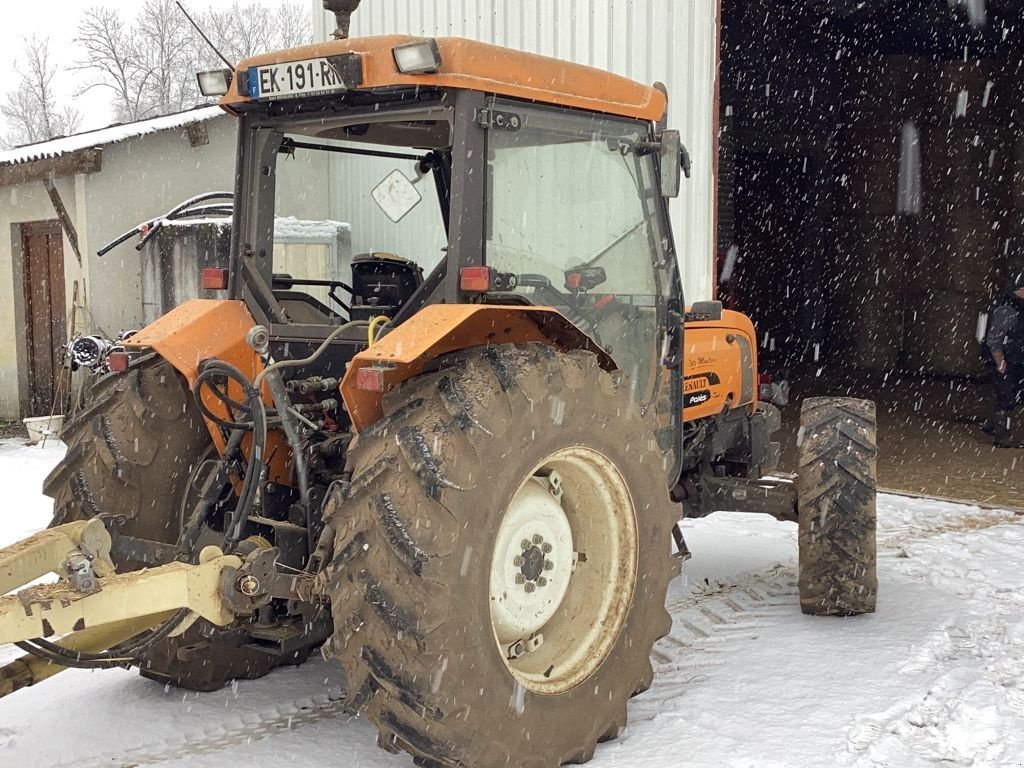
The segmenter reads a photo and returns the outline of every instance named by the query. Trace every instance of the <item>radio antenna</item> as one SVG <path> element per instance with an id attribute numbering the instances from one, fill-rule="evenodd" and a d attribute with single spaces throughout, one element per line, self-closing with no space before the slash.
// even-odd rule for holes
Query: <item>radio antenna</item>
<path id="1" fill-rule="evenodd" d="M 229 61 L 213 43 L 197 23 L 190 15 L 179 0 L 174 0 L 177 6 L 196 31 L 227 67 L 234 71 L 237 67 Z"/>

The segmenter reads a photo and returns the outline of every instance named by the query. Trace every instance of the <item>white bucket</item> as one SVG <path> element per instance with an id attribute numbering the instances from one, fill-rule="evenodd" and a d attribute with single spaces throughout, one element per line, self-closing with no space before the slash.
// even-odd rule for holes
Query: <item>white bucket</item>
<path id="1" fill-rule="evenodd" d="M 30 442 L 34 444 L 39 443 L 45 437 L 57 437 L 62 429 L 64 417 L 63 415 L 54 415 L 52 416 L 31 417 L 23 419 L 23 423 L 28 433 Z"/>

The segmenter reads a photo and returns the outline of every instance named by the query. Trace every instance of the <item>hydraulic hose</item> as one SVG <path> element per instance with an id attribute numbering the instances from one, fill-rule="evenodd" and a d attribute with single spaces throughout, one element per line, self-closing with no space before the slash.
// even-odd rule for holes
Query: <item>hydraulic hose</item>
<path id="1" fill-rule="evenodd" d="M 263 326 L 253 326 L 247 337 L 247 341 L 264 362 L 265 368 L 254 378 L 253 387 L 258 390 L 265 379 L 281 420 L 281 426 L 286 436 L 292 452 L 293 466 L 299 490 L 306 528 L 307 550 L 311 558 L 317 544 L 314 529 L 314 513 L 310 500 L 310 486 L 304 450 L 295 412 L 291 408 L 290 398 L 280 371 L 286 368 L 299 368 L 312 364 L 324 353 L 332 342 L 347 330 L 372 326 L 365 321 L 353 321 L 341 325 L 332 331 L 310 356 L 297 360 L 272 361 L 269 348 L 269 335 Z"/>
<path id="2" fill-rule="evenodd" d="M 382 315 L 373 318 L 370 322 L 368 330 L 368 346 L 372 347 L 376 340 L 376 336 L 378 332 L 378 325 L 382 328 L 390 322 L 390 318 Z"/>
<path id="3" fill-rule="evenodd" d="M 205 364 L 196 381 L 194 399 L 202 414 L 224 428 L 251 431 L 253 435 L 252 445 L 242 485 L 234 512 L 225 528 L 224 551 L 231 552 L 240 540 L 251 509 L 261 488 L 266 469 L 264 459 L 267 442 L 267 413 L 259 387 L 249 382 L 247 377 L 236 367 L 222 360 L 211 360 Z M 205 386 L 228 407 L 229 413 L 233 409 L 249 416 L 250 421 L 237 421 L 237 416 L 227 419 L 211 412 L 202 399 L 202 391 Z M 244 394 L 244 403 L 236 401 L 218 388 L 213 382 L 214 377 L 225 377 L 239 385 Z"/>
<path id="4" fill-rule="evenodd" d="M 343 324 L 332 331 L 314 352 L 306 358 L 295 360 L 284 360 L 270 363 L 257 375 L 253 383 L 255 387 L 259 388 L 264 378 L 271 373 L 286 368 L 304 367 L 316 361 L 333 341 L 344 332 L 353 328 L 366 327 L 370 324 L 366 321 L 354 321 Z"/>

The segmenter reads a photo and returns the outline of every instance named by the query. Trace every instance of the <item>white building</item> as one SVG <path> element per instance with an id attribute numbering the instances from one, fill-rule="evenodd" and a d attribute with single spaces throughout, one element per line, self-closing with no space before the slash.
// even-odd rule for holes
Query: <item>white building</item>
<path id="1" fill-rule="evenodd" d="M 122 329 L 137 327 L 143 321 L 142 258 L 130 242 L 99 258 L 95 252 L 106 243 L 144 221 L 157 217 L 184 199 L 212 189 L 233 189 L 236 123 L 215 106 L 84 133 L 0 152 L 0 232 L 10 233 L 0 238 L 0 420 L 50 411 L 64 343 L 73 332 L 98 332 L 113 338 Z"/>

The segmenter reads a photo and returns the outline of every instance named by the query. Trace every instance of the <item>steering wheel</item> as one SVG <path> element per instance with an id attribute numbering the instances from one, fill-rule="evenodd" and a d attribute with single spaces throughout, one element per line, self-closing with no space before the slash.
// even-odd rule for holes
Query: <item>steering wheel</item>
<path id="1" fill-rule="evenodd" d="M 606 308 L 613 302 L 607 302 L 603 305 L 591 307 L 584 307 L 574 300 L 575 296 L 570 293 L 565 293 L 557 289 L 546 275 L 533 273 L 525 273 L 517 276 L 517 286 L 533 288 L 536 296 L 544 302 L 553 306 L 566 309 L 566 316 L 590 335 L 600 346 L 601 342 L 598 327 L 603 318 Z"/>
<path id="2" fill-rule="evenodd" d="M 350 295 L 354 292 L 348 284 L 335 280 L 327 280 L 300 278 L 295 278 L 285 273 L 274 273 L 272 280 L 272 288 L 276 290 L 289 290 L 296 286 L 323 287 L 328 287 L 328 297 L 347 313 L 351 315 L 351 307 L 335 293 L 339 289 L 347 290 Z"/>

